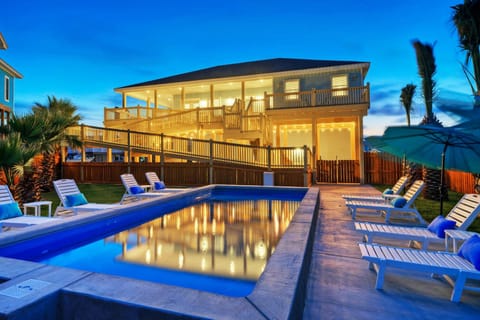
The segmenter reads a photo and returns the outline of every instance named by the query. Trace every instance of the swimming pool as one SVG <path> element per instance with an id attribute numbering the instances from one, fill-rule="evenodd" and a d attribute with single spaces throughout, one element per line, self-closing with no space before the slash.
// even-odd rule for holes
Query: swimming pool
<path id="1" fill-rule="evenodd" d="M 225 194 L 220 197 L 212 195 L 215 200 L 201 202 L 162 216 L 136 227 L 128 229 L 87 244 L 50 257 L 42 257 L 41 263 L 109 274 L 202 290 L 232 296 L 246 296 L 252 291 L 269 258 L 287 227 L 300 203 L 297 195 L 293 195 L 294 200 L 271 199 L 271 196 L 258 194 L 256 200 L 239 200 L 237 194 L 232 201 L 232 195 Z"/>
<path id="2" fill-rule="evenodd" d="M 284 318 L 293 313 L 301 314 L 304 293 L 315 224 L 311 224 L 319 207 L 319 189 L 272 187 L 226 186 L 212 185 L 189 191 L 182 195 L 175 195 L 168 198 L 143 202 L 132 206 L 128 205 L 118 210 L 92 214 L 84 214 L 67 219 L 60 224 L 56 224 L 30 227 L 9 235 L 0 233 L 0 255 L 12 254 L 11 248 L 20 257 L 34 251 L 44 256 L 70 242 L 73 238 L 82 241 L 86 234 L 95 235 L 99 229 L 113 229 L 122 230 L 134 220 L 138 220 L 138 212 L 142 210 L 141 219 L 148 221 L 158 215 L 151 207 L 161 203 L 166 212 L 182 209 L 184 203 L 199 203 L 214 194 L 219 197 L 225 192 L 236 193 L 240 199 L 243 192 L 249 200 L 264 191 L 270 194 L 289 194 L 300 191 L 304 197 L 286 232 L 276 247 L 264 271 L 251 294 L 244 298 L 231 298 L 221 295 L 215 295 L 174 286 L 168 286 L 120 277 L 110 276 L 99 273 L 74 272 L 70 268 L 47 267 L 43 264 L 27 263 L 20 260 L 8 260 L 0 257 L 0 280 L 4 281 L 0 286 L 6 287 L 32 280 L 42 280 L 51 285 L 34 292 L 36 300 L 56 298 L 64 315 L 76 315 L 80 318 L 86 318 L 100 309 L 106 314 L 114 314 L 145 311 L 152 312 L 156 315 L 189 315 L 195 317 L 215 318 L 220 312 L 235 312 L 238 318 L 256 318 L 260 313 L 273 318 Z M 14 305 L 19 308 L 18 300 L 8 297 L 0 305 Z M 29 301 L 28 308 L 34 307 Z M 46 304 L 33 304 L 38 307 Z"/>

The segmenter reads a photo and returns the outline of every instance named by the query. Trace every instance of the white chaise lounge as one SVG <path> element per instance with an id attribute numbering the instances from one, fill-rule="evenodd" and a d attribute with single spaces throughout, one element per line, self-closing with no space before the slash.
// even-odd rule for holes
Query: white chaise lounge
<path id="1" fill-rule="evenodd" d="M 360 200 L 347 200 L 345 204 L 351 213 L 354 220 L 356 219 L 357 212 L 359 209 L 363 211 L 377 212 L 385 216 L 385 220 L 388 224 L 392 215 L 400 216 L 406 218 L 417 220 L 419 224 L 426 225 L 426 223 L 414 205 L 416 199 L 424 188 L 424 182 L 418 179 L 408 190 L 404 196 L 395 199 L 390 202 L 385 203 L 385 201 L 379 202 Z M 404 200 L 402 202 L 398 200 Z"/>
<path id="2" fill-rule="evenodd" d="M 426 227 L 406 227 L 375 223 L 363 222 L 355 222 L 355 229 L 363 234 L 365 242 L 372 243 L 375 237 L 390 238 L 411 241 L 417 241 L 420 243 L 423 250 L 427 249 L 430 243 L 446 241 L 436 233 L 431 231 Z M 445 218 L 445 219 L 456 222 L 454 228 L 458 230 L 466 230 L 474 221 L 480 212 L 480 195 L 476 194 L 465 194 L 451 210 Z"/>
<path id="3" fill-rule="evenodd" d="M 451 302 L 459 302 L 464 289 L 480 292 L 480 287 L 466 286 L 466 281 L 470 279 L 480 280 L 480 273 L 471 262 L 454 253 L 425 251 L 407 248 L 389 247 L 376 244 L 367 244 L 361 243 L 359 245 L 362 257 L 369 262 L 370 269 L 377 271 L 377 276 L 375 288 L 382 289 L 384 283 L 385 273 L 387 268 L 396 268 L 400 269 L 424 272 L 432 274 L 441 275 L 454 287 L 450 298 Z"/>
<path id="4" fill-rule="evenodd" d="M 121 204 L 109 204 L 89 203 L 82 193 L 80 191 L 76 183 L 73 179 L 61 179 L 53 182 L 54 187 L 57 194 L 60 200 L 60 205 L 56 208 L 55 215 L 57 215 L 63 211 L 72 211 L 75 215 L 82 211 L 102 210 L 116 208 Z"/>
<path id="5" fill-rule="evenodd" d="M 381 201 L 385 201 L 386 199 L 390 199 L 390 200 L 397 196 L 401 195 L 400 194 L 404 189 L 409 179 L 407 176 L 403 176 L 398 179 L 398 181 L 392 186 L 390 193 L 385 193 L 381 195 L 376 196 L 374 195 L 358 194 L 346 195 L 342 195 L 342 197 L 346 200 L 352 200 Z"/>
<path id="6" fill-rule="evenodd" d="M 146 172 L 145 175 L 147 180 L 150 185 L 150 190 L 153 192 L 180 192 L 185 190 L 186 189 L 176 188 L 167 188 L 164 183 L 165 182 L 161 181 L 156 172 Z"/>
<path id="7" fill-rule="evenodd" d="M 3 227 L 23 227 L 27 226 L 40 224 L 50 222 L 58 219 L 47 217 L 29 216 L 23 215 L 19 208 L 17 203 L 14 199 L 7 185 L 0 185 L 0 211 L 2 212 L 0 220 L 0 233 Z"/>
<path id="8" fill-rule="evenodd" d="M 139 185 L 133 174 L 125 173 L 127 174 L 121 174 L 120 176 L 122 183 L 126 189 L 121 201 L 122 202 L 129 199 L 138 200 L 151 198 L 155 198 L 161 196 L 169 194 L 165 192 L 164 193 L 158 192 L 145 192 L 145 189 Z"/>

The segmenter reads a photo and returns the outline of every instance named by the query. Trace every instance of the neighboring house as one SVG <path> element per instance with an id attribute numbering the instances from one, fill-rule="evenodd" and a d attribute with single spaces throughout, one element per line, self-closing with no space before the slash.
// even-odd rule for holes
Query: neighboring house
<path id="1" fill-rule="evenodd" d="M 363 117 L 367 115 L 370 104 L 369 84 L 364 81 L 371 63 L 365 62 L 314 60 L 276 58 L 265 60 L 218 66 L 118 88 L 114 90 L 122 95 L 122 106 L 104 109 L 104 124 L 106 128 L 126 129 L 200 139 L 209 139 L 253 145 L 279 147 L 301 147 L 305 145 L 311 149 L 315 160 L 356 160 L 361 173 L 363 168 Z"/>
<path id="2" fill-rule="evenodd" d="M 5 125 L 14 110 L 14 79 L 17 78 L 21 79 L 22 75 L 2 59 L 0 59 L 0 126 Z M 0 32 L 0 50 L 6 50 L 7 46 L 6 42 L 2 34 Z"/>

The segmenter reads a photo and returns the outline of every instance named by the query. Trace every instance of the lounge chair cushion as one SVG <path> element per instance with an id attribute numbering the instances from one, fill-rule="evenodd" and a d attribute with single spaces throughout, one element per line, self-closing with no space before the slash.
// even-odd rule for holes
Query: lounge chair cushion
<path id="1" fill-rule="evenodd" d="M 480 270 L 480 238 L 478 235 L 474 235 L 468 239 L 463 243 L 458 252 L 458 255 L 464 258 L 472 263 L 477 270 Z"/>
<path id="2" fill-rule="evenodd" d="M 388 195 L 393 194 L 393 190 L 389 188 L 385 189 L 383 193 L 384 195 Z"/>
<path id="3" fill-rule="evenodd" d="M 76 194 L 71 194 L 66 196 L 65 201 L 66 202 L 65 205 L 67 207 L 72 207 L 81 205 L 88 204 L 88 202 L 83 193 L 80 193 Z"/>
<path id="4" fill-rule="evenodd" d="M 165 188 L 166 187 L 164 183 L 165 182 L 159 181 L 161 182 L 154 182 L 154 189 L 156 190 L 160 190 Z"/>
<path id="5" fill-rule="evenodd" d="M 405 198 L 401 197 L 397 198 L 396 198 L 391 201 L 392 206 L 396 208 L 402 208 L 406 205 L 407 201 Z"/>
<path id="6" fill-rule="evenodd" d="M 0 204 L 0 220 L 22 216 L 22 213 L 18 205 L 18 203 L 14 202 L 9 202 L 11 203 Z"/>
<path id="7" fill-rule="evenodd" d="M 445 230 L 448 229 L 454 229 L 456 224 L 454 220 L 445 219 L 443 216 L 439 215 L 428 225 L 427 229 L 441 238 L 445 238 Z"/>
<path id="8" fill-rule="evenodd" d="M 140 194 L 145 192 L 143 188 L 139 186 L 131 186 L 130 189 L 129 188 L 131 194 Z"/>

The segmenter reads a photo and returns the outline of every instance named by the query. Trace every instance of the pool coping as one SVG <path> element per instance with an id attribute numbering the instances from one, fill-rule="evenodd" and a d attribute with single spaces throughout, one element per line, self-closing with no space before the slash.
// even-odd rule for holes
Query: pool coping
<path id="1" fill-rule="evenodd" d="M 49 266 L 38 263 L 0 257 L 0 279 L 7 280 L 0 284 L 0 291 L 19 285 L 30 279 L 36 279 L 53 284 L 37 290 L 30 295 L 21 299 L 10 297 L 0 299 L 0 317 L 14 314 L 33 315 L 32 311 L 39 309 L 45 314 L 52 314 L 52 319 L 66 319 L 73 316 L 78 319 L 95 317 L 97 319 L 119 318 L 138 319 L 153 317 L 161 317 L 167 319 L 209 318 L 222 319 L 284 319 L 299 318 L 303 312 L 306 287 L 313 243 L 315 224 L 319 207 L 319 188 L 309 188 L 295 214 L 286 232 L 283 236 L 252 293 L 245 297 L 229 297 L 201 291 L 102 274 Z M 52 231 L 70 225 L 79 225 L 88 221 L 120 215 L 130 210 L 149 205 L 153 202 L 161 203 L 175 198 L 186 197 L 199 197 L 216 187 L 242 189 L 261 188 L 285 189 L 289 187 L 210 185 L 167 196 L 160 199 L 143 201 L 139 204 L 132 204 L 116 210 L 108 210 L 101 213 L 81 215 L 68 219 L 62 223 L 48 223 L 48 225 L 28 227 L 32 231 L 12 232 L 10 237 L 6 236 L 7 232 L 0 234 L 0 246 L 11 241 L 18 241 L 43 232 Z"/>

